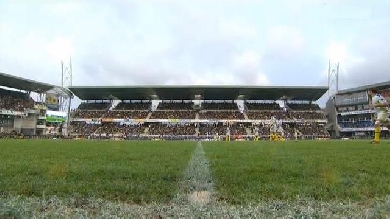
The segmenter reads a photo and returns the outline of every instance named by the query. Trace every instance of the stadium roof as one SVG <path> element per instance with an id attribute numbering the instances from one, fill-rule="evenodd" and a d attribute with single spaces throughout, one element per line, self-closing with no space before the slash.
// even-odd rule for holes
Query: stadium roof
<path id="1" fill-rule="evenodd" d="M 328 89 L 328 87 L 320 86 L 302 86 L 298 87 L 276 86 L 218 86 L 196 85 L 188 85 L 186 86 L 107 86 L 103 87 L 99 86 L 77 86 L 69 87 L 73 94 L 84 100 L 108 100 L 112 99 L 125 100 L 142 100 L 151 99 L 174 100 L 189 100 L 196 99 L 195 96 L 200 94 L 200 99 L 207 100 L 233 100 L 237 99 L 254 100 L 276 100 L 280 99 L 295 100 L 302 100 L 315 101 L 322 97 Z"/>
<path id="2" fill-rule="evenodd" d="M 390 87 L 390 81 L 386 81 L 386 82 L 377 83 L 368 85 L 361 86 L 354 88 L 341 90 L 336 94 L 345 94 L 354 93 L 356 92 L 365 91 L 372 88 L 375 88 L 379 90 L 389 89 Z"/>
<path id="3" fill-rule="evenodd" d="M 61 96 L 72 96 L 72 93 L 68 90 L 57 86 L 28 79 L 26 79 L 8 74 L 0 72 L 0 86 L 3 86 L 20 90 L 29 91 L 39 93 L 44 93 L 50 91 L 50 92 L 54 92 Z"/>

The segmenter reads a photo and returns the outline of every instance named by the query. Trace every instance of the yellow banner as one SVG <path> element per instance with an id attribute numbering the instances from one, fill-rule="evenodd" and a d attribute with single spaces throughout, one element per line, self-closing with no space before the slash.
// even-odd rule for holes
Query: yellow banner
<path id="1" fill-rule="evenodd" d="M 40 104 L 36 104 L 35 106 L 34 104 L 34 109 L 39 110 L 46 110 L 46 106 Z"/>
<path id="2" fill-rule="evenodd" d="M 49 105 L 59 105 L 59 100 L 57 96 L 55 95 L 57 94 L 46 94 L 46 104 Z"/>

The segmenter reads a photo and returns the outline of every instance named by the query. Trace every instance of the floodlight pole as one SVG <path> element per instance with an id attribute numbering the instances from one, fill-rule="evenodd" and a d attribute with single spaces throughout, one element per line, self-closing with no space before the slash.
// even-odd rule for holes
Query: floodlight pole
<path id="1" fill-rule="evenodd" d="M 328 70 L 328 98 L 332 98 L 333 97 L 338 93 L 339 87 L 339 68 L 340 64 L 338 63 L 332 63 L 330 59 L 329 61 Z"/>
<path id="2" fill-rule="evenodd" d="M 69 62 L 70 63 L 63 63 L 65 62 L 61 60 L 61 87 L 65 89 L 66 89 L 71 86 L 72 86 L 72 81 L 73 77 L 72 72 L 72 62 L 70 57 Z M 60 111 L 67 112 L 67 118 L 68 116 L 67 123 L 67 133 L 69 128 L 70 122 L 70 115 L 71 101 L 72 97 L 70 96 L 66 97 L 61 97 L 60 100 L 60 108 L 59 106 Z"/>

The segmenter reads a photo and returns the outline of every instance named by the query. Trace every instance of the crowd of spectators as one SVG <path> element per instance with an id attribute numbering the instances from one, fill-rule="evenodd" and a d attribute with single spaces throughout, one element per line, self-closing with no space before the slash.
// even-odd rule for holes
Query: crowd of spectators
<path id="1" fill-rule="evenodd" d="M 227 131 L 226 127 L 227 126 L 222 123 L 201 123 L 199 126 L 199 134 L 202 135 L 217 135 L 215 134 L 221 135 L 225 135 Z"/>
<path id="2" fill-rule="evenodd" d="M 321 109 L 318 104 L 312 104 L 314 103 L 309 104 L 305 103 L 287 103 L 288 107 L 292 110 L 299 111 L 317 111 L 321 110 Z"/>
<path id="3" fill-rule="evenodd" d="M 294 134 L 296 128 L 298 132 L 305 136 L 329 136 L 329 134 L 324 125 L 325 124 L 311 123 L 283 123 L 282 126 L 285 137 L 290 138 L 295 135 Z M 270 133 L 270 129 L 268 125 L 262 124 L 256 124 L 258 125 L 253 125 L 252 130 L 252 134 L 255 134 L 257 129 L 259 135 L 264 136 L 268 136 Z"/>
<path id="4" fill-rule="evenodd" d="M 116 118 L 125 119 L 146 119 L 146 116 L 147 118 L 149 112 L 144 110 L 134 110 L 130 111 L 120 110 L 112 110 L 110 111 L 106 111 L 103 115 L 102 113 L 102 118 L 108 118 L 112 119 Z"/>
<path id="5" fill-rule="evenodd" d="M 149 101 L 143 101 L 139 102 L 121 102 L 113 109 L 116 110 L 149 110 L 151 106 L 151 102 Z"/>
<path id="6" fill-rule="evenodd" d="M 93 119 L 104 118 L 109 118 L 114 119 L 112 118 L 129 119 L 145 119 L 149 112 L 148 110 L 151 103 L 149 102 L 121 102 L 113 110 L 109 110 L 111 103 L 82 103 L 77 109 L 72 112 L 72 117 L 75 118 Z"/>
<path id="7" fill-rule="evenodd" d="M 217 123 L 208 123 L 210 124 L 205 123 L 201 123 L 199 126 L 199 134 L 202 135 L 217 135 L 215 134 L 222 135 L 226 135 L 229 131 L 231 136 L 232 135 L 238 136 L 242 135 L 246 135 L 247 133 L 246 128 L 248 127 L 243 123 L 235 123 L 231 124 Z"/>
<path id="8" fill-rule="evenodd" d="M 110 108 L 111 104 L 110 102 L 84 102 L 79 105 L 78 110 L 108 110 Z"/>
<path id="9" fill-rule="evenodd" d="M 193 110 L 193 103 L 189 101 L 174 102 L 172 101 L 168 102 L 162 101 L 158 106 L 158 110 Z"/>
<path id="10" fill-rule="evenodd" d="M 99 135 L 118 135 L 116 134 L 125 135 L 138 135 L 144 133 L 145 127 L 142 125 L 136 124 L 132 125 L 128 125 L 117 123 L 104 123 L 100 124 L 96 123 L 89 123 L 77 121 L 72 121 L 74 122 L 71 122 L 70 132 L 71 134 L 75 134 L 80 136 Z"/>
<path id="11" fill-rule="evenodd" d="M 238 107 L 236 103 L 232 101 L 233 102 L 203 102 L 202 104 L 202 108 L 205 110 L 238 110 Z"/>
<path id="12" fill-rule="evenodd" d="M 148 131 L 149 135 L 168 135 L 172 136 L 179 135 L 195 135 L 196 133 L 196 128 L 194 124 L 188 123 L 173 123 L 169 124 L 157 123 L 153 123 L 148 126 L 149 127 Z"/>
<path id="13" fill-rule="evenodd" d="M 310 123 L 303 123 L 297 125 L 297 129 L 305 136 L 313 136 L 311 135 L 320 136 L 329 136 L 329 134 L 324 124 Z"/>
<path id="14" fill-rule="evenodd" d="M 313 111 L 309 111 L 305 112 L 301 111 L 248 111 L 247 114 L 249 119 L 258 120 L 267 120 L 271 118 L 272 116 L 276 118 L 277 119 L 307 119 L 305 120 L 312 119 L 325 119 L 325 115 L 323 112 Z"/>
<path id="15" fill-rule="evenodd" d="M 161 111 L 157 110 L 159 111 L 153 111 L 151 115 L 150 119 L 195 119 L 196 115 L 196 111 L 192 110 L 182 110 L 178 111 L 170 110 Z"/>
<path id="16" fill-rule="evenodd" d="M 195 119 L 198 113 L 199 119 L 218 120 L 245 120 L 244 113 L 239 111 L 238 105 L 234 102 L 203 102 L 201 110 L 194 110 L 192 102 L 181 101 L 161 102 L 155 111 L 151 110 L 152 103 L 148 101 L 143 102 L 120 102 L 113 110 L 109 110 L 110 105 L 106 103 L 97 103 L 85 104 L 74 112 L 74 117 L 85 118 L 107 118 L 112 119 L 116 118 L 129 119 L 145 119 L 151 113 L 150 119 Z M 85 134 L 91 134 L 91 132 L 97 135 L 108 134 L 138 135 L 142 133 L 146 130 L 148 135 L 164 135 L 168 136 L 179 135 L 195 135 L 199 130 L 199 135 L 225 135 L 229 130 L 231 135 L 237 136 L 249 134 L 253 134 L 257 131 L 261 135 L 269 135 L 269 125 L 259 124 L 254 126 L 250 123 L 232 123 L 228 124 L 220 123 L 199 124 L 171 123 L 153 123 L 135 126 L 123 125 L 116 123 L 104 123 L 102 125 L 85 124 L 77 124 L 74 128 L 74 132 Z M 247 102 L 245 106 L 245 112 L 250 120 L 267 120 L 273 117 L 284 120 L 295 119 L 305 120 L 314 119 L 325 119 L 325 115 L 316 104 L 300 104 L 294 103 L 289 105 L 286 109 L 282 109 L 276 102 L 272 103 L 256 102 Z M 325 127 L 316 123 L 298 123 L 303 125 L 294 126 L 304 135 L 328 135 Z M 292 136 L 294 132 L 294 128 L 290 127 L 286 122 L 284 129 L 287 136 Z"/>
<path id="17" fill-rule="evenodd" d="M 342 128 L 364 128 L 373 127 L 374 125 L 373 119 L 371 118 L 371 114 L 357 114 L 355 115 L 350 115 L 342 116 L 338 116 L 338 123 L 341 129 Z"/>
<path id="18" fill-rule="evenodd" d="M 272 111 L 281 110 L 280 106 L 279 104 L 275 102 L 271 103 L 263 102 L 246 102 L 245 105 L 247 110 L 265 110 Z"/>
<path id="19" fill-rule="evenodd" d="M 18 111 L 23 111 L 27 109 L 32 109 L 34 106 L 34 100 L 26 93 L 2 89 L 0 89 L 0 109 Z"/>
<path id="20" fill-rule="evenodd" d="M 72 121 L 70 124 L 69 132 L 73 134 L 77 134 L 81 136 L 85 136 L 93 134 L 101 125 L 99 124 L 94 124 L 78 121 Z"/>
<path id="21" fill-rule="evenodd" d="M 90 110 L 86 111 L 82 110 L 76 110 L 72 112 L 71 115 L 72 118 L 82 118 L 87 119 L 102 118 L 107 111 L 99 110 Z"/>
<path id="22" fill-rule="evenodd" d="M 225 111 L 225 110 L 223 111 L 203 111 L 199 113 L 199 118 L 202 119 L 216 120 L 223 119 L 231 120 L 240 119 L 244 119 L 244 114 L 237 110 L 234 111 L 232 110 Z"/>
<path id="23" fill-rule="evenodd" d="M 96 130 L 95 134 L 98 135 L 120 135 L 124 136 L 131 135 L 139 135 L 144 133 L 145 127 L 142 125 L 131 125 L 116 123 L 103 123 L 100 127 L 100 128 Z"/>
<path id="24" fill-rule="evenodd" d="M 101 118 L 106 114 L 108 110 L 111 106 L 111 103 L 105 102 L 84 102 L 80 104 L 76 110 L 72 111 L 71 116 L 71 117 L 76 118 L 81 118 L 90 119 L 97 118 Z"/>
<path id="25" fill-rule="evenodd" d="M 364 128 L 373 127 L 374 125 L 373 121 L 342 121 L 338 123 L 341 128 Z"/>
<path id="26" fill-rule="evenodd" d="M 247 109 L 246 113 L 249 119 L 258 120 L 265 120 L 269 119 L 273 116 L 277 119 L 282 119 L 286 120 L 291 119 L 306 119 L 304 120 L 313 119 L 325 119 L 325 113 L 321 111 L 321 110 L 317 104 L 299 104 L 295 103 L 289 105 L 290 109 L 281 109 L 277 110 L 278 104 L 276 103 L 252 103 L 250 104 L 246 103 Z"/>
<path id="27" fill-rule="evenodd" d="M 196 117 L 196 112 L 193 108 L 193 103 L 189 101 L 163 101 L 158 105 L 157 110 L 152 112 L 150 119 L 195 119 Z"/>

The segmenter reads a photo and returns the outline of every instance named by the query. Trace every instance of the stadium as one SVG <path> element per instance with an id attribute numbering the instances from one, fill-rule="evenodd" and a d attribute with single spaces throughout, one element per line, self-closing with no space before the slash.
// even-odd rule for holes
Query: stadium
<path id="1" fill-rule="evenodd" d="M 2 74 L 2 86 L 24 90 L 28 92 L 42 92 L 38 95 L 46 101 L 33 101 L 29 98 L 25 99 L 29 103 L 21 103 L 26 111 L 18 111 L 14 112 L 12 107 L 5 106 L 4 110 L 13 112 L 4 115 L 13 115 L 17 117 L 8 117 L 3 123 L 9 125 L 3 126 L 4 130 L 12 130 L 26 137 L 32 136 L 37 137 L 56 135 L 60 124 L 64 124 L 65 120 L 70 122 L 63 126 L 63 132 L 66 136 L 82 138 L 134 138 L 191 139 L 213 139 L 216 134 L 223 139 L 235 140 L 253 138 L 256 129 L 262 139 L 269 139 L 269 129 L 267 124 L 272 116 L 283 122 L 283 128 L 288 139 L 293 137 L 293 128 L 297 128 L 304 139 L 325 138 L 330 138 L 326 128 L 326 121 L 325 114 L 315 102 L 327 92 L 327 87 L 259 87 L 237 86 L 146 86 L 112 87 L 91 87 L 73 86 L 68 89 L 22 79 L 17 79 L 11 76 Z M 78 108 L 69 112 L 59 111 L 65 107 L 60 106 L 60 98 L 70 98 L 73 94 L 83 100 Z M 4 96 L 4 100 L 18 107 L 19 103 L 9 101 L 22 94 L 11 91 L 8 96 Z M 22 86 L 13 86 L 20 83 Z"/>
<path id="2" fill-rule="evenodd" d="M 370 108 L 369 103 L 369 97 L 366 90 L 374 88 L 378 89 L 381 94 L 390 102 L 390 81 L 386 82 L 378 83 L 339 91 L 337 95 L 328 100 L 326 110 L 329 120 L 329 131 L 334 136 L 346 138 L 353 138 L 362 139 L 372 138 L 374 131 L 375 110 Z M 382 127 L 382 132 L 381 136 L 385 138 L 390 138 L 387 127 Z"/>
<path id="3" fill-rule="evenodd" d="M 328 100 L 324 110 L 316 103 L 329 89 L 325 86 L 126 86 L 57 86 L 0 73 L 0 110 L 0 144 L 3 151 L 0 155 L 0 217 L 20 218 L 41 217 L 70 218 L 106 218 L 110 217 L 131 218 L 295 218 L 382 218 L 389 215 L 390 174 L 387 162 L 390 153 L 387 142 L 375 146 L 368 144 L 369 140 L 336 140 L 340 138 L 371 138 L 373 113 L 368 107 L 369 102 L 366 90 L 374 87 L 388 93 L 389 82 L 340 91 Z M 281 123 L 283 138 L 271 142 L 270 126 L 272 118 Z M 75 96 L 83 101 L 77 108 L 71 109 L 71 102 Z M 385 128 L 383 138 L 389 137 Z"/>

